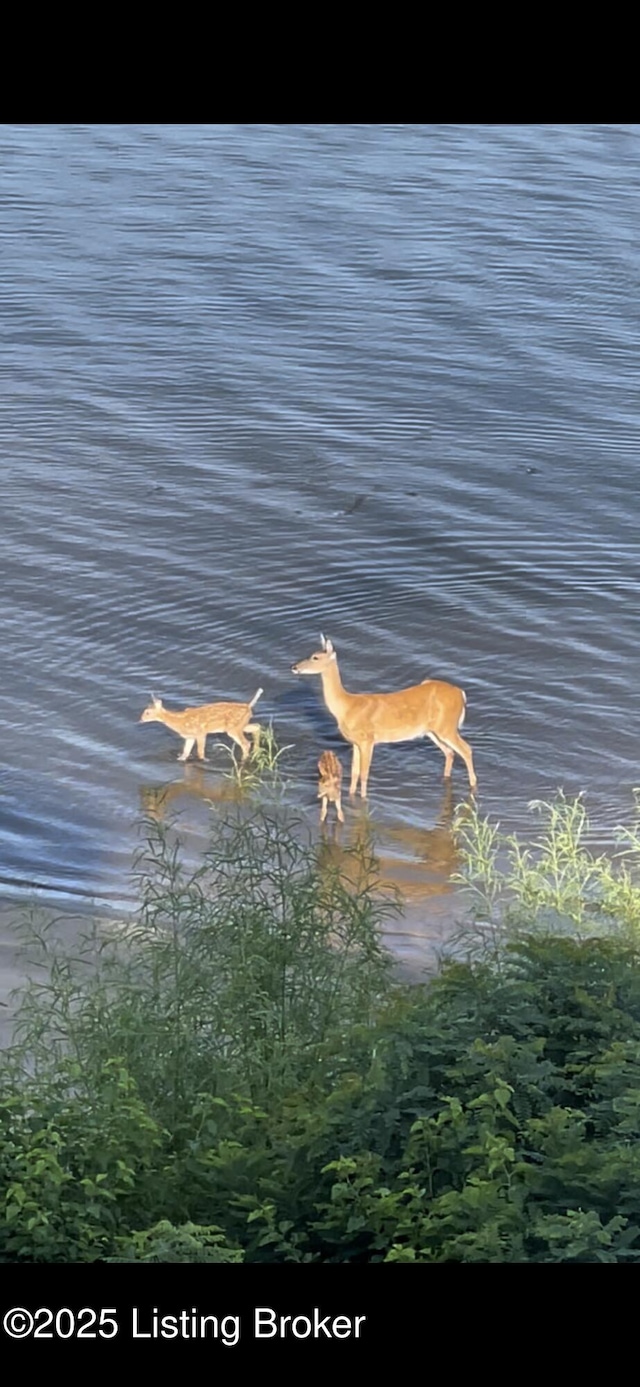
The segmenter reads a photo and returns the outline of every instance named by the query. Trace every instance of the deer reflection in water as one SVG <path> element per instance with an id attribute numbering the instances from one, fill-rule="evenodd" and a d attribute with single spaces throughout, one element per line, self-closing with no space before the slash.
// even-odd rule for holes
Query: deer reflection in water
<path id="1" fill-rule="evenodd" d="M 140 797 L 142 814 L 161 823 L 173 809 L 176 804 L 183 800 L 195 800 L 205 804 L 210 801 L 219 802 L 234 802 L 242 797 L 242 789 L 234 781 L 226 780 L 221 783 L 196 764 L 186 764 L 183 775 L 179 778 L 163 784 L 140 787 Z"/>
<path id="2" fill-rule="evenodd" d="M 357 887 L 359 879 L 358 854 L 374 853 L 377 863 L 377 871 L 381 886 L 395 887 L 406 901 L 418 901 L 426 898 L 451 894 L 456 887 L 451 877 L 460 869 L 461 859 L 453 830 L 455 803 L 452 785 L 449 780 L 445 786 L 438 816 L 434 825 L 426 828 L 411 825 L 375 826 L 364 809 L 348 826 L 345 835 L 324 837 L 319 849 L 319 862 L 334 870 L 339 869 L 345 882 Z"/>
<path id="3" fill-rule="evenodd" d="M 385 873 L 393 876 L 405 896 L 409 899 L 448 895 L 456 889 L 452 878 L 461 868 L 461 856 L 453 830 L 455 804 L 451 782 L 445 786 L 438 816 L 432 827 L 424 828 L 409 825 L 391 828 L 389 834 L 392 844 L 398 845 L 399 854 L 382 858 Z"/>
<path id="4" fill-rule="evenodd" d="M 460 868 L 461 860 L 453 831 L 453 817 L 456 806 L 451 782 L 446 782 L 437 820 L 430 828 L 408 825 L 379 825 L 372 821 L 365 805 L 345 824 L 324 822 L 316 851 L 319 868 L 338 873 L 348 889 L 361 890 L 366 880 L 376 879 L 382 891 L 395 890 L 408 906 L 428 899 L 448 897 L 456 890 L 452 877 Z M 236 803 L 244 798 L 242 788 L 231 780 L 220 782 L 197 764 L 186 764 L 182 777 L 164 784 L 140 787 L 142 813 L 158 822 L 167 820 L 175 808 L 180 810 L 181 802 L 198 801 L 204 806 L 208 803 Z"/>

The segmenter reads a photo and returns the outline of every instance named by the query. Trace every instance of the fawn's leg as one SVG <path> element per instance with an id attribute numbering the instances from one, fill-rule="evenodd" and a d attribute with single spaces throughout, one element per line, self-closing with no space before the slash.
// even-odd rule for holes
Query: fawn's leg
<path id="1" fill-rule="evenodd" d="M 326 795 L 322 799 L 322 804 L 320 820 L 321 824 L 325 821 L 327 813 L 328 801 Z"/>
<path id="2" fill-rule="evenodd" d="M 208 759 L 205 754 L 206 738 L 207 734 L 205 733 L 197 737 L 197 755 L 201 761 L 207 761 Z"/>
<path id="3" fill-rule="evenodd" d="M 336 799 L 336 803 L 337 815 L 340 822 L 344 824 L 344 816 L 341 805 L 341 798 L 339 794 Z"/>
<path id="4" fill-rule="evenodd" d="M 188 737 L 184 739 L 184 745 L 183 752 L 176 757 L 180 761 L 186 761 L 188 758 L 195 744 L 195 737 Z"/>
<path id="5" fill-rule="evenodd" d="M 242 732 L 238 729 L 233 730 L 229 729 L 228 734 L 234 742 L 240 746 L 242 753 L 242 761 L 245 760 L 252 746 Z"/>
<path id="6" fill-rule="evenodd" d="M 252 753 L 253 755 L 258 748 L 262 729 L 262 725 L 251 722 L 245 726 L 244 731 L 245 735 L 247 733 L 251 734 L 253 740 Z"/>

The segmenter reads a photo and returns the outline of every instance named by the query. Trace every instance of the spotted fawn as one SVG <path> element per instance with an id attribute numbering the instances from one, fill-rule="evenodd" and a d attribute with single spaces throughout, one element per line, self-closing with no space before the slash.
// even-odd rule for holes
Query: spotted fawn
<path id="1" fill-rule="evenodd" d="M 164 707 L 161 699 L 152 694 L 152 703 L 142 712 L 139 722 L 162 722 L 184 739 L 184 749 L 177 759 L 182 762 L 187 760 L 193 748 L 197 743 L 197 754 L 201 761 L 206 761 L 205 748 L 207 735 L 215 733 L 226 733 L 241 749 L 243 762 L 251 749 L 251 745 L 245 734 L 250 732 L 257 741 L 260 733 L 260 725 L 251 721 L 253 709 L 263 690 L 259 688 L 252 700 L 246 703 L 232 702 L 219 702 L 177 710 L 169 710 Z"/>
<path id="2" fill-rule="evenodd" d="M 337 816 L 340 822 L 344 823 L 344 817 L 341 805 L 341 791 L 342 769 L 339 759 L 332 751 L 324 751 L 320 757 L 318 763 L 318 769 L 320 777 L 318 792 L 318 798 L 322 798 L 322 805 L 320 821 L 324 823 L 327 813 L 328 803 L 333 801 L 336 805 Z"/>

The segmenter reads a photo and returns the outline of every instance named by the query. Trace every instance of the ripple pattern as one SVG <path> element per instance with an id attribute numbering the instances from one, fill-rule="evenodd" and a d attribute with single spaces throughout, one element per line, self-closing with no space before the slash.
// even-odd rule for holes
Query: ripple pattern
<path id="1" fill-rule="evenodd" d="M 143 127 L 5 127 L 1 130 L 3 313 L 0 321 L 3 635 L 0 669 L 0 889 L 127 899 L 134 826 L 146 792 L 192 772 L 175 766 L 178 745 L 165 729 L 136 721 L 152 690 L 177 705 L 265 693 L 260 709 L 291 749 L 292 794 L 315 821 L 315 764 L 324 745 L 349 757 L 312 681 L 295 681 L 289 667 L 314 649 L 321 629 L 334 638 L 346 687 L 390 689 L 434 675 L 463 684 L 483 806 L 511 828 L 524 828 L 528 800 L 585 789 L 604 838 L 627 811 L 639 776 L 638 613 L 640 592 L 637 479 L 640 439 L 638 399 L 640 131 L 637 127 Z M 427 862 L 412 834 L 434 832 L 442 804 L 441 757 L 429 743 L 376 748 L 370 784 L 373 811 L 392 857 Z M 186 795 L 195 824 L 203 797 Z M 462 769 L 454 793 L 466 793 Z"/>

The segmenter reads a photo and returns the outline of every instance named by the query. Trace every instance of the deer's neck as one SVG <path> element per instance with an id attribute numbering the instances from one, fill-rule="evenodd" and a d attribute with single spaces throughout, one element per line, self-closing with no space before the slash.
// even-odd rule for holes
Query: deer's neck
<path id="1" fill-rule="evenodd" d="M 341 681 L 337 660 L 334 660 L 322 673 L 322 683 L 324 700 L 328 709 L 339 722 L 341 714 L 345 709 L 350 697 L 348 693 L 344 688 Z"/>
<path id="2" fill-rule="evenodd" d="M 181 731 L 181 718 L 182 716 L 180 712 L 174 712 L 164 709 L 157 712 L 158 721 L 160 721 L 172 730 L 179 732 Z"/>

